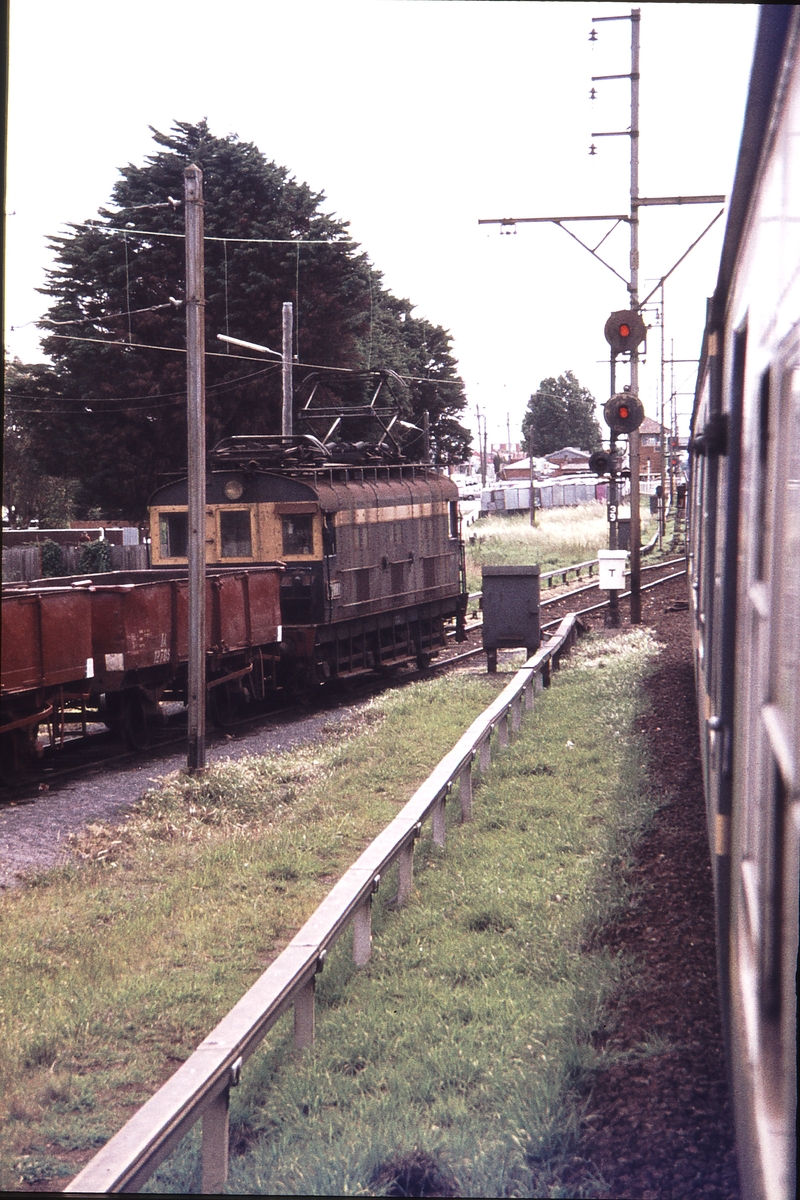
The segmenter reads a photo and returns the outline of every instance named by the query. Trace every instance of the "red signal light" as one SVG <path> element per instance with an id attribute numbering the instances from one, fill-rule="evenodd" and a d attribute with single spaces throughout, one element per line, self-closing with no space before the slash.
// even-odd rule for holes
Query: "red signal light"
<path id="1" fill-rule="evenodd" d="M 604 404 L 604 417 L 606 422 L 615 433 L 628 434 L 638 429 L 644 419 L 644 408 L 640 399 L 631 393 L 627 392 L 614 395 Z"/>
<path id="2" fill-rule="evenodd" d="M 646 338 L 647 329 L 639 312 L 632 309 L 612 312 L 605 324 L 604 335 L 612 350 L 613 355 L 632 353 Z"/>

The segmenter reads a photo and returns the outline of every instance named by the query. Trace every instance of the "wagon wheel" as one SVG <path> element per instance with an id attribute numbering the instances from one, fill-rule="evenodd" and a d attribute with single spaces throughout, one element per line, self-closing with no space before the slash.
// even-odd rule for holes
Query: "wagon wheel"
<path id="1" fill-rule="evenodd" d="M 152 733 L 149 723 L 145 697 L 139 689 L 130 689 L 123 692 L 121 706 L 121 728 L 124 741 L 129 748 L 136 750 L 146 749 L 150 744 Z"/>
<path id="2" fill-rule="evenodd" d="M 99 702 L 99 711 L 102 722 L 114 736 L 120 736 L 123 731 L 123 721 L 121 696 L 119 692 L 101 694 Z"/>
<path id="3" fill-rule="evenodd" d="M 240 691 L 232 684 L 227 683 L 211 688 L 208 697 L 208 711 L 213 724 L 219 728 L 226 728 L 234 724 L 238 718 L 242 700 Z"/>
<path id="4" fill-rule="evenodd" d="M 294 701 L 303 705 L 310 705 L 317 699 L 321 686 L 321 682 L 316 662 L 312 659 L 295 659 L 288 687 L 289 693 Z"/>

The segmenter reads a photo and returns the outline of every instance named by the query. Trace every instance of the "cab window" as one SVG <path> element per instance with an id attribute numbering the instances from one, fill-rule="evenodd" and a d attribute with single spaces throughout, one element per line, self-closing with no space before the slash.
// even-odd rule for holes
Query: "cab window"
<path id="1" fill-rule="evenodd" d="M 252 545 L 250 515 L 249 510 L 241 511 L 220 510 L 220 558 L 231 558 L 252 557 Z"/>
<path id="2" fill-rule="evenodd" d="M 293 514 L 282 516 L 282 542 L 284 555 L 313 555 L 313 514 Z"/>
<path id="3" fill-rule="evenodd" d="M 186 558 L 188 543 L 188 514 L 184 512 L 160 513 L 159 523 L 160 554 L 162 558 Z"/>

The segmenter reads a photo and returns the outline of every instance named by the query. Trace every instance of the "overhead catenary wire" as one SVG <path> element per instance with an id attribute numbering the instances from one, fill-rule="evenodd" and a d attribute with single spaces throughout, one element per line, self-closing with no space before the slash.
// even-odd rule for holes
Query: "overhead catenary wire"
<path id="1" fill-rule="evenodd" d="M 131 343 L 98 338 L 89 338 L 66 334 L 54 334 L 49 335 L 53 338 L 93 343 L 127 350 L 144 349 L 160 350 L 173 353 L 186 354 L 185 348 L 160 346 L 143 343 Z M 329 365 L 298 362 L 294 366 L 306 369 L 361 375 L 366 374 L 381 374 L 389 368 L 373 368 L 368 371 L 352 368 L 337 367 Z M 402 380 L 421 383 L 463 387 L 463 381 L 459 379 L 445 379 L 413 376 L 394 372 Z M 263 359 L 252 356 L 219 353 L 206 350 L 206 356 L 236 359 L 251 362 L 263 362 Z"/>
<path id="2" fill-rule="evenodd" d="M 307 245 L 359 245 L 354 238 L 321 238 L 317 239 L 287 238 L 257 238 L 205 235 L 203 241 L 290 245 L 298 246 Z M 163 237 L 185 239 L 184 233 L 123 228 L 104 225 L 90 221 L 88 222 L 70 222 L 71 228 L 86 228 L 94 231 L 152 238 Z"/>
<path id="3" fill-rule="evenodd" d="M 70 397 L 56 396 L 51 397 L 55 402 L 72 403 L 100 403 L 111 402 L 127 404 L 140 400 L 162 400 L 185 399 L 186 389 L 176 391 L 167 393 L 156 393 L 146 396 L 105 397 L 89 396 Z M 275 372 L 280 365 L 271 363 L 258 371 L 250 372 L 243 375 L 214 384 L 207 384 L 206 392 L 229 390 L 233 389 L 242 383 L 253 380 Z M 33 398 L 25 393 L 5 391 L 5 397 L 9 399 L 29 400 Z"/>
<path id="4" fill-rule="evenodd" d="M 33 324 L 37 325 L 44 324 L 58 327 L 81 324 L 91 322 L 103 324 L 117 317 L 136 315 L 148 312 L 155 312 L 166 308 L 182 306 L 183 301 L 171 298 L 165 303 L 98 316 L 88 316 L 64 320 L 56 320 L 45 317 L 27 322 L 23 325 L 17 326 L 10 326 L 11 331 L 19 330 Z"/>

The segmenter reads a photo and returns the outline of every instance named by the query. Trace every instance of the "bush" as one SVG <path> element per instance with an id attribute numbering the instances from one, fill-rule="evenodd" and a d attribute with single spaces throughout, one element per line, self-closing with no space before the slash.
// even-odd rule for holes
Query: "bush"
<path id="1" fill-rule="evenodd" d="M 41 571 L 43 577 L 58 577 L 65 573 L 61 546 L 52 539 L 46 539 L 41 546 Z"/>
<path id="2" fill-rule="evenodd" d="M 95 540 L 86 544 L 81 551 L 78 566 L 79 573 L 91 574 L 109 571 L 111 567 L 111 561 L 109 543 L 104 540 Z"/>

